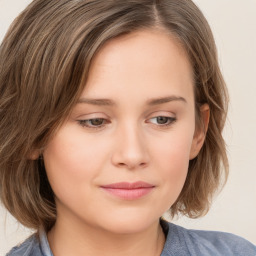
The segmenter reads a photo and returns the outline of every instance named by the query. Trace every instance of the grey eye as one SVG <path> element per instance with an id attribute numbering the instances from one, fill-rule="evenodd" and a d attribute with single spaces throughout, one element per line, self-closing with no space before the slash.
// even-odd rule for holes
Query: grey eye
<path id="1" fill-rule="evenodd" d="M 168 123 L 169 119 L 168 117 L 160 116 L 158 117 L 157 118 L 157 123 L 160 124 L 164 124 Z"/>
<path id="2" fill-rule="evenodd" d="M 176 121 L 176 118 L 172 117 L 162 116 L 158 116 L 150 119 L 153 124 L 160 125 L 167 125 L 171 124 Z"/>

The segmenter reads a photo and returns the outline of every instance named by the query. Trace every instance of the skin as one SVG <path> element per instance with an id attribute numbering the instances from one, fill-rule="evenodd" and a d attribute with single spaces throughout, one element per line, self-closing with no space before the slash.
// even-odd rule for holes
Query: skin
<path id="1" fill-rule="evenodd" d="M 165 239 L 159 223 L 159 217 L 170 208 L 180 194 L 187 175 L 189 160 L 196 157 L 204 141 L 205 129 L 196 129 L 194 103 L 192 70 L 185 51 L 174 39 L 162 31 L 156 30 L 143 30 L 113 39 L 104 45 L 93 60 L 88 79 L 79 101 L 75 106 L 69 118 L 57 132 L 45 149 L 43 155 L 49 181 L 56 196 L 57 216 L 56 224 L 48 234 L 50 246 L 55 256 L 76 255 L 102 255 L 123 255 L 160 255 L 164 245 Z M 152 191 L 144 197 L 134 200 L 124 200 L 106 193 L 100 186 L 123 181 L 130 182 L 143 181 L 154 185 Z M 201 114 L 206 128 L 209 117 L 209 106 L 202 106 Z M 165 102 L 152 100 L 166 98 Z M 93 99 L 105 99 L 105 101 L 90 101 Z"/>

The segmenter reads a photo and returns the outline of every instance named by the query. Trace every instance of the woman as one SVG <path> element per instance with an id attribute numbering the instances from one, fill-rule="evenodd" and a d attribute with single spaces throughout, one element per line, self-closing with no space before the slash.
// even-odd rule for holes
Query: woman
<path id="1" fill-rule="evenodd" d="M 211 198 L 221 182 L 222 176 L 227 177 L 228 167 L 224 141 L 221 134 L 225 121 L 227 109 L 227 96 L 225 84 L 218 66 L 214 40 L 207 22 L 198 8 L 189 0 L 172 1 L 105 1 L 101 0 L 85 1 L 67 1 L 34 0 L 16 20 L 7 34 L 0 49 L 0 60 L 1 122 L 0 127 L 1 149 L 0 155 L 1 199 L 8 210 L 25 226 L 36 229 L 37 233 L 24 242 L 21 246 L 13 248 L 9 255 L 150 255 L 256 255 L 256 247 L 240 237 L 224 233 L 187 230 L 165 221 L 161 217 L 168 209 L 172 217 L 180 213 L 192 217 L 199 217 L 208 211 Z M 222 174 L 221 164 L 225 168 Z"/>

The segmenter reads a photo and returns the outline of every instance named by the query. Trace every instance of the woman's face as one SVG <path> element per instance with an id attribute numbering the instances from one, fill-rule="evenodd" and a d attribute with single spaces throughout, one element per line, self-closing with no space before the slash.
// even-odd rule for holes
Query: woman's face
<path id="1" fill-rule="evenodd" d="M 171 207 L 180 193 L 184 184 L 188 169 L 189 159 L 195 157 L 199 150 L 201 145 L 195 133 L 195 117 L 192 70 L 186 54 L 173 38 L 161 32 L 153 31 L 140 31 L 113 39 L 105 44 L 94 59 L 89 74 L 88 80 L 80 98 L 67 121 L 57 132 L 47 146 L 44 152 L 44 160 L 49 181 L 55 194 L 59 222 L 83 225 L 106 230 L 117 233 L 128 233 L 137 232 L 146 228 L 155 223 L 162 214 Z"/>

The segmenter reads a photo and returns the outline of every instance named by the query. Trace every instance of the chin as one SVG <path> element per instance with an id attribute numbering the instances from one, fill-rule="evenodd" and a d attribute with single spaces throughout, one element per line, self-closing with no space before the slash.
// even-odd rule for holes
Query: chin
<path id="1" fill-rule="evenodd" d="M 153 226 L 154 224 L 158 223 L 159 219 L 161 215 L 157 216 L 149 216 L 146 214 L 140 213 L 136 212 L 132 212 L 124 214 L 121 214 L 117 216 L 113 215 L 112 217 L 106 219 L 105 217 L 101 219 L 101 224 L 99 223 L 102 227 L 104 229 L 112 233 L 121 234 L 129 234 L 142 232 Z"/>

